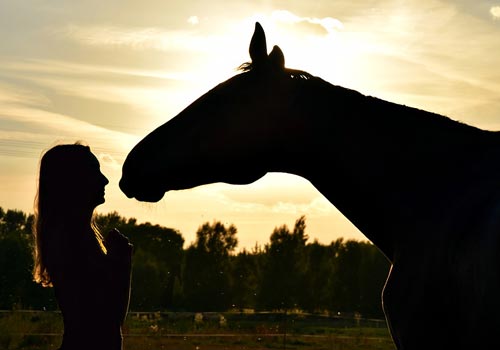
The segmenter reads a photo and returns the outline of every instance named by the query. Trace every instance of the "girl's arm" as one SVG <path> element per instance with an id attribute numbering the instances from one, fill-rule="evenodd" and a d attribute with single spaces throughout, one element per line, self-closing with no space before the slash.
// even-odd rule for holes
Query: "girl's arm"
<path id="1" fill-rule="evenodd" d="M 107 258 L 109 265 L 109 290 L 108 295 L 110 306 L 121 324 L 123 324 L 129 308 L 131 283 L 131 263 L 133 248 L 128 239 L 117 230 L 113 229 L 109 233 L 104 243 L 107 250 Z"/>

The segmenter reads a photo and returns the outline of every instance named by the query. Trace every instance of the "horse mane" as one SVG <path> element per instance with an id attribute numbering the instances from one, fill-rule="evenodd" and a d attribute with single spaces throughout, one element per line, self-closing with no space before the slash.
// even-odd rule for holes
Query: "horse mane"
<path id="1" fill-rule="evenodd" d="M 313 75 L 307 72 L 300 70 L 285 68 L 284 71 L 289 78 L 294 79 L 308 80 L 314 77 Z M 249 72 L 255 71 L 255 65 L 251 62 L 245 62 L 239 66 L 237 70 L 238 70 L 244 73 Z"/>
<path id="2" fill-rule="evenodd" d="M 308 85 L 316 96 L 319 92 L 318 91 L 323 89 L 325 84 L 331 88 L 335 89 L 337 94 L 341 94 L 344 99 L 358 98 L 362 98 L 390 113 L 395 117 L 394 122 L 414 123 L 416 128 L 428 128 L 430 122 L 434 127 L 450 129 L 469 133 L 472 132 L 479 136 L 483 136 L 489 132 L 443 115 L 412 107 L 388 101 L 372 96 L 362 94 L 358 91 L 335 85 L 328 82 L 305 71 L 296 69 L 284 68 L 283 70 L 286 76 L 292 79 L 305 82 L 311 82 L 314 84 Z M 259 73 L 261 67 L 257 68 L 252 62 L 245 62 L 236 69 L 244 73 L 251 72 Z M 398 118 L 405 114 L 407 117 L 403 119 Z"/>
<path id="3" fill-rule="evenodd" d="M 432 125 L 442 128 L 450 128 L 458 131 L 460 130 L 466 132 L 477 132 L 482 135 L 485 133 L 485 130 L 479 128 L 441 114 L 432 112 L 418 108 L 404 105 L 388 101 L 372 96 L 365 96 L 372 104 L 381 106 L 384 110 L 392 110 L 396 116 L 406 114 L 405 122 L 413 121 L 417 125 L 424 128 L 428 127 L 427 121 L 433 124 Z"/>

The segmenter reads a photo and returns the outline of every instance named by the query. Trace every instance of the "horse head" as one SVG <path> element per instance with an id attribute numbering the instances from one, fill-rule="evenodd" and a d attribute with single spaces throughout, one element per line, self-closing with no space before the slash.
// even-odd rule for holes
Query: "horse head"
<path id="1" fill-rule="evenodd" d="M 280 48 L 276 45 L 268 55 L 265 34 L 260 24 L 256 23 L 249 49 L 251 62 L 244 64 L 240 67 L 241 72 L 204 94 L 176 116 L 150 133 L 136 145 L 128 155 L 124 163 L 120 187 L 128 197 L 150 202 L 160 201 L 166 191 L 186 189 L 209 183 L 222 182 L 233 184 L 246 184 L 256 181 L 277 165 L 278 160 L 282 155 L 285 138 L 290 138 L 289 128 L 302 129 L 300 118 L 296 117 L 298 110 L 294 103 L 294 96 L 300 82 L 310 77 L 307 73 L 285 68 L 284 56 Z"/>

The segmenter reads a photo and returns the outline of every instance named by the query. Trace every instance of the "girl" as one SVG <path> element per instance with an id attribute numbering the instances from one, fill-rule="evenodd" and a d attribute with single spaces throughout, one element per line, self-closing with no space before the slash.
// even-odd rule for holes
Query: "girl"
<path id="1" fill-rule="evenodd" d="M 99 163 L 88 146 L 77 143 L 56 146 L 48 150 L 41 158 L 38 182 L 38 192 L 35 201 L 35 219 L 34 226 L 35 246 L 34 280 L 45 286 L 53 286 L 58 304 L 62 313 L 64 324 L 64 333 L 60 350 L 122 350 L 122 337 L 121 328 L 128 310 L 130 291 L 132 246 L 127 239 L 116 230 L 111 230 L 105 240 L 99 232 L 93 222 L 94 209 L 104 202 L 104 189 L 109 181 L 101 172 Z"/>

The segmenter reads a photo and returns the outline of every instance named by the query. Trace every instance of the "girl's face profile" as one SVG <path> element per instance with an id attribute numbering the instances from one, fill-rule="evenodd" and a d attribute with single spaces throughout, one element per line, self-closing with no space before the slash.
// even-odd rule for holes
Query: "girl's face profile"
<path id="1" fill-rule="evenodd" d="M 81 193 L 83 201 L 90 206 L 95 207 L 105 202 L 105 187 L 110 181 L 101 173 L 100 166 L 98 159 L 91 153 L 90 153 L 82 168 L 81 181 Z"/>

